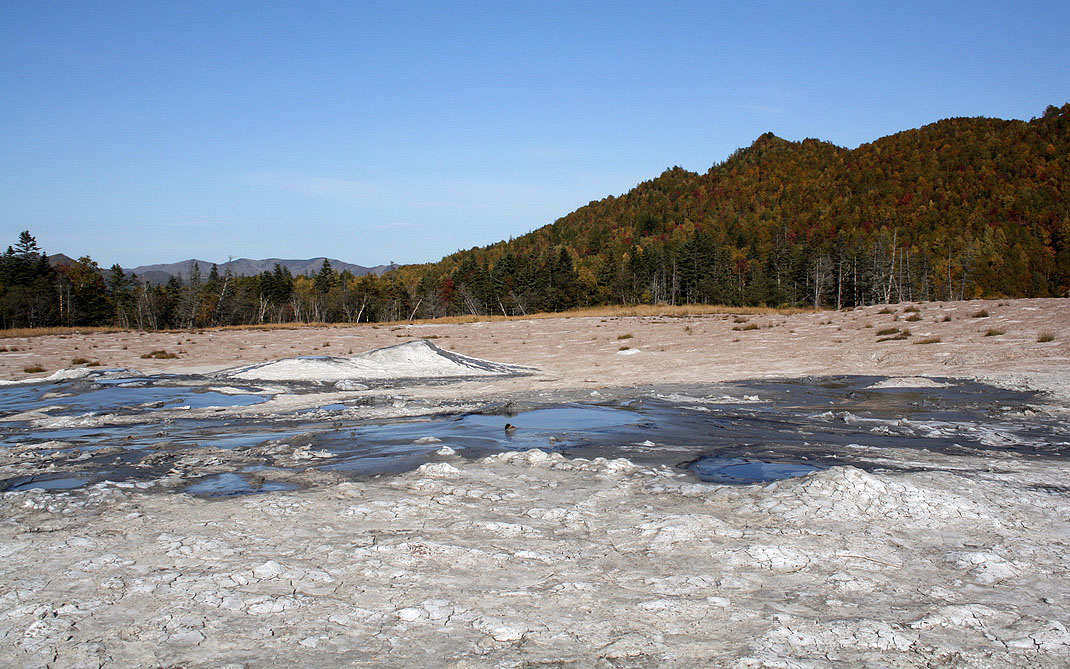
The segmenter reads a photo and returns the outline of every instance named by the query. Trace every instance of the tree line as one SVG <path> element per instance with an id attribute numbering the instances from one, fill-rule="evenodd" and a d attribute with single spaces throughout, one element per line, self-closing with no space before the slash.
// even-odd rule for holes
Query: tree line
<path id="1" fill-rule="evenodd" d="M 28 230 L 0 258 L 0 327 L 111 325 L 127 328 L 159 329 L 288 322 L 373 322 L 472 314 L 520 315 L 594 305 L 652 303 L 842 307 L 909 300 L 949 300 L 988 296 L 1070 296 L 1070 103 L 1027 122 L 982 118 L 948 119 L 886 137 L 851 150 L 813 139 L 793 143 L 767 133 L 701 175 L 675 167 L 621 196 L 595 201 L 522 237 L 455 253 L 435 263 L 398 267 L 380 276 L 336 272 L 327 260 L 316 274 L 294 276 L 282 265 L 250 277 L 195 266 L 188 276 L 155 286 L 115 266 L 103 271 L 88 257 L 53 267 Z"/>

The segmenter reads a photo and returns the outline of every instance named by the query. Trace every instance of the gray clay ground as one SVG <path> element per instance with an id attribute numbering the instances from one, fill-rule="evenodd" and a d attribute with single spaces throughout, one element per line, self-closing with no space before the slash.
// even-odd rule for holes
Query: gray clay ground
<path id="1" fill-rule="evenodd" d="M 743 486 L 698 483 L 676 469 L 636 465 L 626 460 L 570 459 L 540 451 L 506 453 L 472 461 L 442 448 L 428 463 L 409 473 L 353 481 L 329 474 L 303 481 L 307 489 L 212 499 L 174 492 L 184 476 L 212 469 L 212 453 L 191 451 L 175 461 L 174 474 L 149 481 L 97 484 L 81 490 L 6 492 L 0 499 L 0 653 L 4 666 L 530 666 L 542 664 L 586 666 L 1056 666 L 1070 664 L 1070 506 L 1063 458 L 998 450 L 968 454 L 886 450 L 881 456 L 928 471 L 867 471 L 842 466 L 772 484 Z M 1018 340 L 1010 343 L 976 333 L 975 303 L 922 305 L 929 328 L 960 328 L 943 333 L 948 346 L 877 345 L 864 323 L 882 324 L 876 311 L 776 317 L 778 326 L 758 333 L 748 355 L 723 344 L 733 322 L 712 317 L 665 321 L 579 319 L 438 326 L 462 354 L 539 369 L 535 374 L 389 389 L 344 390 L 325 385 L 320 397 L 282 395 L 266 403 L 227 409 L 235 418 L 296 410 L 332 398 L 387 397 L 366 407 L 366 417 L 421 414 L 431 407 L 482 406 L 512 397 L 532 402 L 597 393 L 626 398 L 635 384 L 663 381 L 697 384 L 735 378 L 831 373 L 880 374 L 890 384 L 938 384 L 932 378 L 969 377 L 1008 387 L 1045 390 L 1035 406 L 1010 408 L 1024 415 L 1067 416 L 1069 307 L 1062 300 L 983 303 Z M 209 372 L 265 360 L 221 355 L 226 340 L 249 342 L 243 333 L 222 332 L 202 361 L 185 360 L 189 370 Z M 68 339 L 29 342 L 45 361 L 70 356 Z M 11 448 L 0 466 L 31 468 L 39 448 Z M 626 333 L 640 354 L 619 355 L 619 337 Z M 1050 344 L 1037 343 L 1036 330 L 1060 333 Z M 71 420 L 44 412 L 21 421 Z M 289 445 L 294 460 L 317 456 Z M 939 315 L 958 314 L 947 326 Z"/>

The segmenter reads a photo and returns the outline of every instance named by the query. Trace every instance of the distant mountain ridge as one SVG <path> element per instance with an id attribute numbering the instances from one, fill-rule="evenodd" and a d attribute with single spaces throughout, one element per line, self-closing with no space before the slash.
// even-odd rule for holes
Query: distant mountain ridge
<path id="1" fill-rule="evenodd" d="M 380 275 L 391 268 L 390 264 L 366 267 L 331 258 L 318 257 L 310 259 L 281 259 L 277 258 L 257 259 L 241 258 L 222 263 L 213 263 L 205 260 L 193 259 L 167 264 L 144 265 L 124 270 L 152 283 L 166 283 L 173 275 L 184 280 L 188 278 L 195 263 L 199 267 L 202 277 L 206 277 L 213 264 L 216 264 L 220 273 L 224 273 L 228 270 L 235 276 L 252 276 L 267 271 L 273 271 L 276 264 L 288 269 L 294 276 L 319 273 L 324 260 L 328 260 L 335 271 L 340 273 L 347 270 L 355 276 L 370 274 Z"/>

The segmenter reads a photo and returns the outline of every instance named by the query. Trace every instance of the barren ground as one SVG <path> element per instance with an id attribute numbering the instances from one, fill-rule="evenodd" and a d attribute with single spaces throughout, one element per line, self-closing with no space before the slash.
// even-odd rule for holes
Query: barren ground
<path id="1" fill-rule="evenodd" d="M 111 483 L 73 492 L 8 492 L 0 500 L 0 657 L 7 666 L 260 666 L 264 665 L 513 666 L 538 663 L 619 666 L 818 666 L 841 663 L 887 666 L 1049 666 L 1070 664 L 1070 510 L 1063 459 L 963 456 L 948 471 L 876 475 L 846 466 L 766 486 L 696 484 L 670 470 L 640 468 L 626 461 L 568 460 L 534 451 L 467 462 L 445 451 L 435 462 L 402 476 L 329 484 L 302 491 L 210 500 Z M 1059 417 L 1070 410 L 1070 300 L 1042 299 L 919 304 L 916 319 L 901 306 L 791 315 L 569 318 L 463 324 L 73 335 L 0 340 L 0 380 L 44 377 L 81 359 L 148 372 L 203 372 L 298 355 L 349 355 L 422 337 L 467 356 L 539 368 L 537 375 L 391 390 L 416 399 L 482 402 L 674 383 L 700 384 L 737 379 L 841 374 L 972 378 L 1007 387 L 1048 391 L 1032 410 Z M 878 342 L 876 331 L 909 327 L 909 339 Z M 176 360 L 141 359 L 155 349 L 177 353 Z"/>

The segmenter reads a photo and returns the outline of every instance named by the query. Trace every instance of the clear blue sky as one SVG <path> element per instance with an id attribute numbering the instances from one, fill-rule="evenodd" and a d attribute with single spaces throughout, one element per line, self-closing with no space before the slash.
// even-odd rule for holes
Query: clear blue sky
<path id="1" fill-rule="evenodd" d="M 950 116 L 983 116 L 1026 119 L 1041 115 L 1046 105 L 1070 102 L 1070 6 L 1064 2 L 554 2 L 152 2 L 0 1 L 0 249 L 16 241 L 19 230 L 30 229 L 46 252 L 91 256 L 103 266 L 205 259 L 329 256 L 366 265 L 431 261 L 453 251 L 524 234 L 592 200 L 620 193 L 674 165 L 701 172 L 767 130 L 792 140 L 814 137 L 849 147 Z"/>

